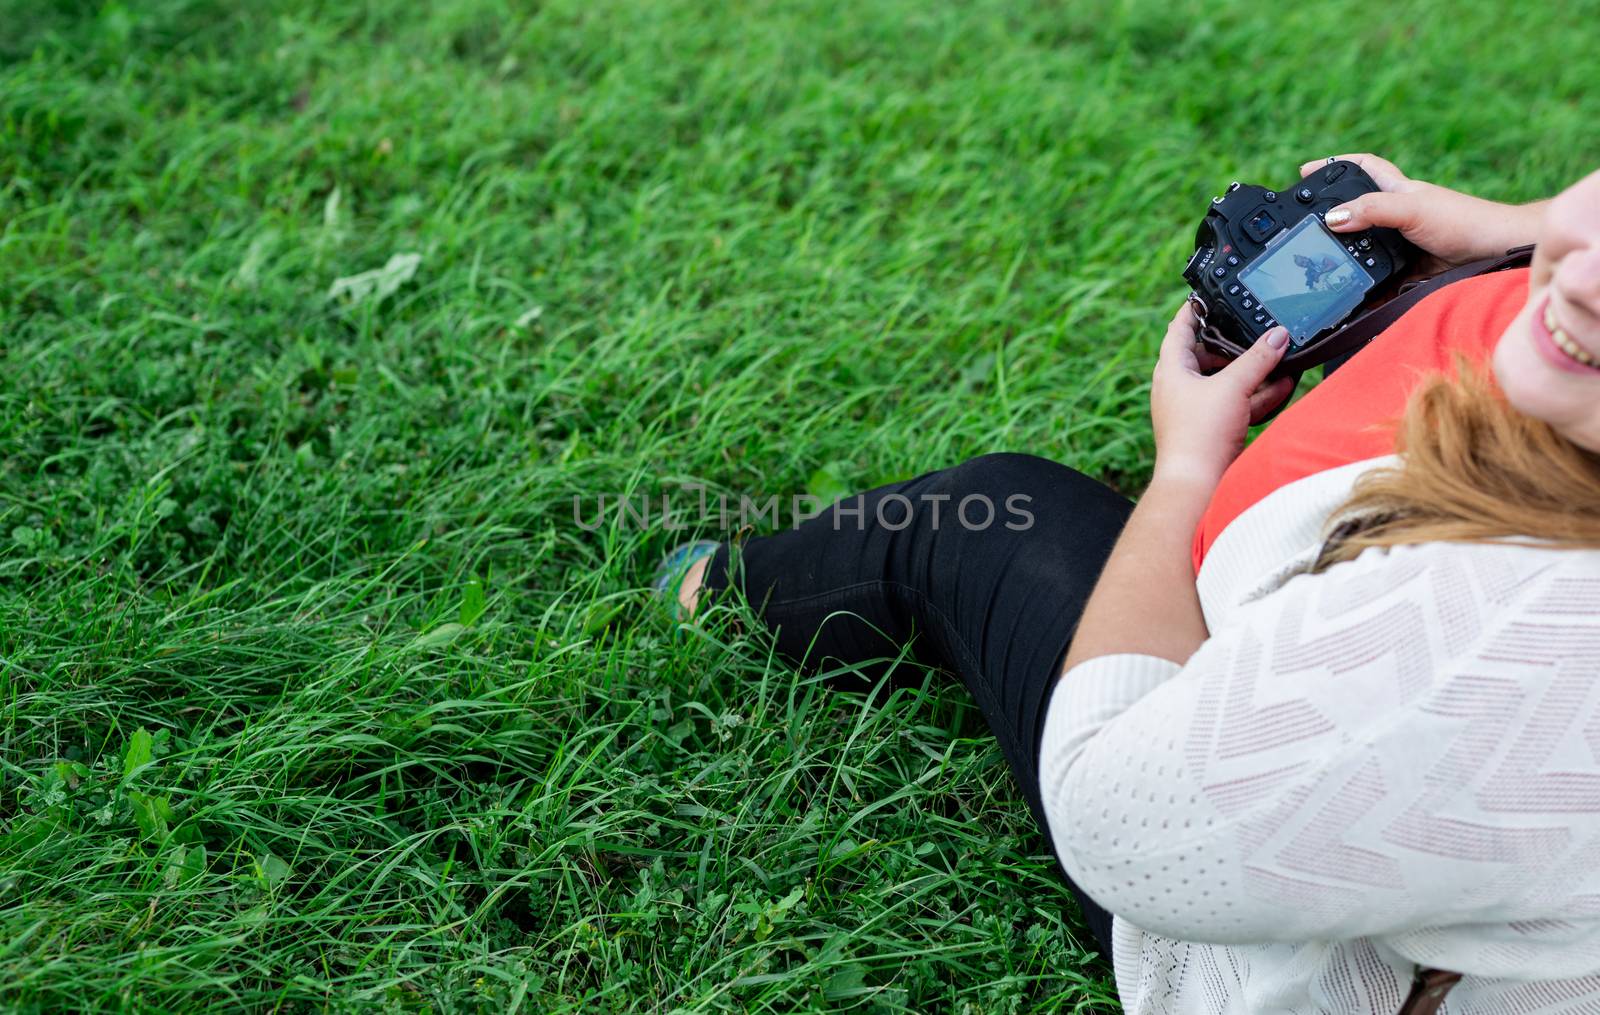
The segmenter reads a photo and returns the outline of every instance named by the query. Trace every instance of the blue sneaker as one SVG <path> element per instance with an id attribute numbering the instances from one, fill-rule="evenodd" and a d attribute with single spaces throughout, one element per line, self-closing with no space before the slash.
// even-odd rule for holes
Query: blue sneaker
<path id="1" fill-rule="evenodd" d="M 720 547 L 720 543 L 710 540 L 698 540 L 679 545 L 668 553 L 659 564 L 652 580 L 652 590 L 661 602 L 673 621 L 680 622 L 689 619 L 679 599 L 679 593 L 686 575 L 697 563 L 714 555 Z"/>

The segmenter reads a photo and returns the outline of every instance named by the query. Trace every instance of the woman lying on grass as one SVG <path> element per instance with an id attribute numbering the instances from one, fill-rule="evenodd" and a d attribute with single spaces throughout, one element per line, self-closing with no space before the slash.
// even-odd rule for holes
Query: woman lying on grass
<path id="1" fill-rule="evenodd" d="M 1129 1012 L 1388 1012 L 1440 1003 L 1412 979 L 1426 968 L 1463 974 L 1444 999 L 1449 1013 L 1600 1011 L 1600 288 L 1600 172 L 1541 206 L 1507 207 L 1406 179 L 1392 164 L 1364 154 L 1355 158 L 1384 189 L 1327 216 L 1338 231 L 1391 224 L 1443 262 L 1462 263 L 1539 239 L 1532 267 L 1457 282 L 1430 296 L 1282 416 L 1242 455 L 1248 422 L 1287 393 L 1265 379 L 1283 354 L 1282 329 L 1215 374 L 1186 307 L 1171 323 L 1153 376 L 1154 478 L 1137 506 L 1067 467 L 1024 455 L 993 455 L 860 495 L 861 514 L 826 512 L 796 529 L 731 547 L 700 543 L 675 555 L 678 603 L 691 611 L 703 594 L 737 585 L 792 657 L 867 662 L 912 639 L 917 660 L 958 674 L 982 708 L 1114 971 Z M 983 501 L 1026 507 L 980 525 Z"/>

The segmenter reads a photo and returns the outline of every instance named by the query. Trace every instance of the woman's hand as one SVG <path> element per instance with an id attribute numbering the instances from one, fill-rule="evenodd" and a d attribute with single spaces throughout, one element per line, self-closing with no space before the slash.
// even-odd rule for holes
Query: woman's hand
<path id="1" fill-rule="evenodd" d="M 1151 655 L 1183 664 L 1208 637 L 1191 558 L 1192 537 L 1222 474 L 1242 450 L 1249 425 L 1289 395 L 1292 380 L 1264 381 L 1282 358 L 1288 335 L 1276 327 L 1232 363 L 1198 346 L 1196 317 L 1186 303 L 1170 324 L 1153 375 L 1151 401 L 1157 452 L 1154 475 L 1121 533 L 1079 621 L 1064 663 L 1064 671 L 1099 656 L 1127 654 Z"/>
<path id="2" fill-rule="evenodd" d="M 1214 486 L 1244 447 L 1248 428 L 1288 397 L 1294 382 L 1288 377 L 1269 382 L 1265 380 L 1282 358 L 1289 336 L 1283 327 L 1272 328 L 1243 355 L 1230 363 L 1197 343 L 1197 321 L 1187 302 L 1169 325 L 1153 375 L 1151 398 L 1152 421 L 1157 449 L 1155 480 Z"/>
<path id="3" fill-rule="evenodd" d="M 1542 213 L 1542 203 L 1518 206 L 1494 202 L 1407 177 L 1395 165 L 1375 155 L 1364 153 L 1335 156 L 1359 165 L 1381 189 L 1334 208 L 1326 216 L 1325 222 L 1334 233 L 1350 233 L 1377 226 L 1398 229 L 1406 238 L 1432 256 L 1433 262 L 1417 266 L 1422 274 L 1433 274 L 1451 267 L 1504 253 L 1507 249 L 1535 242 Z M 1303 164 L 1300 168 L 1303 177 L 1326 164 L 1326 159 Z"/>

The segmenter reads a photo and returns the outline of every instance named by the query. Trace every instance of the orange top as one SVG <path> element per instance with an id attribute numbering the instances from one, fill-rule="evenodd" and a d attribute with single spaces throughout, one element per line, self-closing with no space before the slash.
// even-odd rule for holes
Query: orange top
<path id="1" fill-rule="evenodd" d="M 1281 414 L 1226 471 L 1196 530 L 1192 551 L 1196 572 L 1221 531 L 1248 508 L 1283 486 L 1321 471 L 1394 453 L 1394 427 L 1413 389 L 1425 375 L 1450 369 L 1457 353 L 1476 363 L 1486 363 L 1499 337 L 1526 302 L 1529 270 L 1520 268 L 1462 280 L 1424 298 L 1337 371 Z"/>

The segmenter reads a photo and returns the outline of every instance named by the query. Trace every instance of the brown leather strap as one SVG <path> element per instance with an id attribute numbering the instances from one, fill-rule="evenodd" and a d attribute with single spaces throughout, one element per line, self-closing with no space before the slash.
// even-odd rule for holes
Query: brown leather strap
<path id="1" fill-rule="evenodd" d="M 1456 281 L 1489 273 L 1526 266 L 1531 260 L 1532 246 L 1509 250 L 1505 255 L 1464 265 L 1407 288 L 1396 297 L 1356 319 L 1306 356 L 1293 363 L 1285 362 L 1286 372 L 1295 372 L 1359 349 L 1428 295 Z M 1450 989 L 1462 979 L 1462 974 L 1443 970 L 1418 967 L 1415 971 L 1410 991 L 1397 1015 L 1437 1015 Z"/>
<path id="2" fill-rule="evenodd" d="M 1303 353 L 1292 351 L 1282 362 L 1275 373 L 1286 375 L 1300 372 L 1361 348 L 1396 321 L 1425 297 L 1454 282 L 1491 273 L 1525 266 L 1530 264 L 1533 246 L 1525 246 L 1509 250 L 1503 255 L 1465 264 L 1408 287 L 1388 301 L 1353 319 L 1341 330 Z"/>
<path id="3" fill-rule="evenodd" d="M 1396 296 L 1352 319 L 1339 331 L 1306 350 L 1291 350 L 1272 372 L 1271 378 L 1293 377 L 1295 383 L 1283 401 L 1254 424 L 1261 425 L 1272 419 L 1288 405 L 1302 373 L 1311 368 L 1338 359 L 1362 348 L 1428 295 L 1454 282 L 1494 272 L 1527 266 L 1531 262 L 1533 245 L 1512 248 L 1503 255 L 1469 263 L 1419 282 L 1407 284 Z M 1247 349 L 1226 338 L 1213 326 L 1208 326 L 1201 331 L 1202 341 L 1232 358 L 1242 355 Z"/>
<path id="4" fill-rule="evenodd" d="M 1426 969 L 1419 967 L 1414 974 L 1410 993 L 1399 1010 L 1398 1015 L 1435 1015 L 1440 1009 L 1449 990 L 1462 978 L 1462 974 L 1434 969 Z"/>

